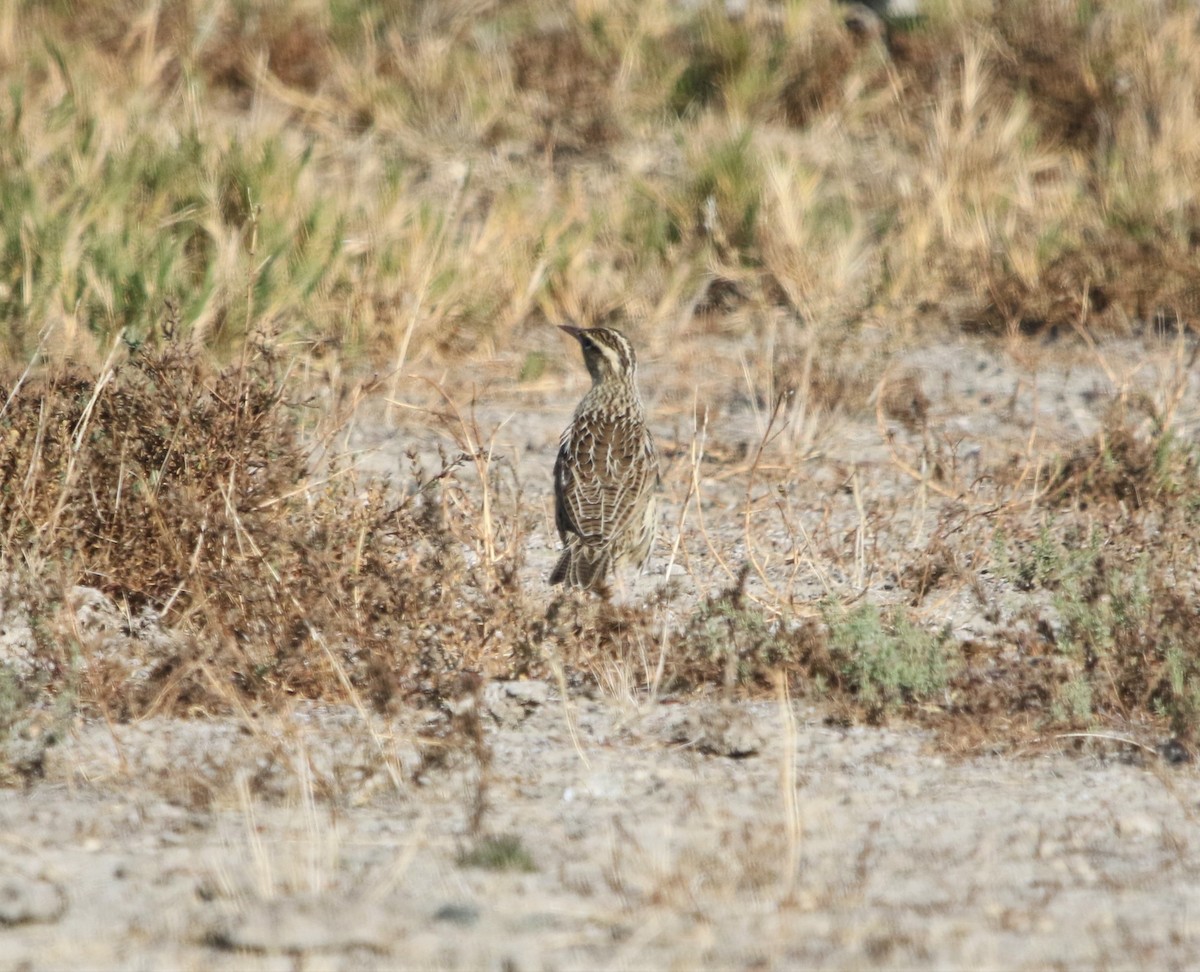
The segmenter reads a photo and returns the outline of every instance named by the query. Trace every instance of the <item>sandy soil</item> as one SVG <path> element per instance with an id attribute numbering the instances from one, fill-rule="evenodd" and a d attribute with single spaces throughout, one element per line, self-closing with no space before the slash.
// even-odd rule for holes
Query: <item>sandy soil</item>
<path id="1" fill-rule="evenodd" d="M 44 775 L 25 790 L 0 790 L 0 968 L 588 968 L 1195 967 L 1199 964 L 1200 778 L 1192 765 L 1168 766 L 1141 749 L 1099 738 L 1058 740 L 1051 752 L 948 760 L 920 731 L 831 727 L 813 702 L 648 701 L 637 688 L 564 697 L 553 684 L 492 683 L 482 704 L 491 764 L 456 749 L 440 767 L 421 761 L 421 715 L 398 720 L 300 702 L 291 713 L 216 722 L 155 719 L 117 726 L 83 722 L 45 754 Z M 806 547 L 763 520 L 757 553 L 768 560 L 751 590 L 787 589 L 797 601 L 865 589 L 880 601 L 896 597 L 896 579 L 954 501 L 924 488 L 900 468 L 872 420 L 792 433 L 793 449 L 768 457 L 777 479 L 793 464 L 783 492 L 811 541 Z M 1156 358 L 1130 347 L 1121 373 L 1073 355 L 1018 365 L 996 350 L 966 342 L 897 359 L 896 372 L 914 375 L 930 401 L 931 423 L 963 469 L 1002 448 L 1027 449 L 1033 425 L 1047 449 L 1092 433 L 1115 384 L 1157 388 L 1170 368 L 1169 347 Z M 721 584 L 744 553 L 745 456 L 761 433 L 762 414 L 717 372 L 696 380 L 696 399 L 727 402 L 701 472 L 700 521 L 690 517 L 678 559 L 692 599 Z M 539 584 L 554 557 L 548 478 L 557 436 L 583 386 L 581 374 L 519 392 L 480 395 L 476 413 L 530 496 L 528 583 Z M 650 395 L 667 460 L 664 524 L 676 523 L 690 473 L 691 402 Z M 429 424 L 384 420 L 382 410 L 347 442 L 378 473 L 393 471 L 407 449 L 433 454 L 441 434 Z M 995 600 L 989 613 L 963 590 L 921 608 L 960 636 L 993 636 L 1018 620 L 996 578 L 983 577 Z M 514 838 L 516 849 L 500 869 L 473 865 L 470 810 L 484 799 L 483 833 Z M 921 435 L 897 422 L 892 430 L 903 456 L 918 456 Z M 654 571 L 630 585 L 632 597 L 662 581 L 662 550 Z M 871 526 L 868 554 L 852 553 L 863 524 Z M 1195 434 L 1195 415 L 1180 413 L 1180 432 Z"/>
<path id="2" fill-rule="evenodd" d="M 491 833 L 516 836 L 533 870 L 491 870 L 459 864 L 479 770 L 464 755 L 416 785 L 391 786 L 354 712 L 303 709 L 254 733 L 165 721 L 84 730 L 51 757 L 45 780 L 27 792 L 0 792 L 0 965 L 6 968 L 389 968 L 983 967 L 996 968 L 1194 967 L 1200 959 L 1200 843 L 1196 820 L 1200 783 L 1193 771 L 1154 770 L 1106 752 L 946 763 L 917 732 L 824 728 L 817 713 L 769 704 L 622 707 L 608 701 L 561 701 L 544 686 L 524 686 L 519 701 L 493 691 L 487 717 L 493 754 L 486 820 Z M 413 765 L 395 725 L 378 724 L 380 744 L 397 766 Z M 718 754 L 721 748 L 755 751 L 738 759 Z"/>

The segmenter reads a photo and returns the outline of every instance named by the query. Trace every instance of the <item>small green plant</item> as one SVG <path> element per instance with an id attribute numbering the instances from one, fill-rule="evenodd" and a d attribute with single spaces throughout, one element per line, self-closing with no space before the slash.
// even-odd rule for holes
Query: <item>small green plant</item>
<path id="1" fill-rule="evenodd" d="M 918 627 L 898 608 L 883 612 L 869 602 L 848 611 L 838 605 L 828 604 L 823 611 L 829 630 L 829 652 L 835 666 L 873 718 L 877 718 L 905 704 L 931 699 L 946 688 L 954 665 L 950 649 L 951 636 L 948 630 L 933 633 Z"/>
<path id="2" fill-rule="evenodd" d="M 1049 528 L 1042 526 L 1035 541 L 1028 545 L 1011 543 L 1003 531 L 998 531 L 992 545 L 992 561 L 997 575 L 1022 591 L 1056 588 L 1062 579 L 1069 553 Z"/>
<path id="3" fill-rule="evenodd" d="M 469 867 L 495 871 L 508 871 L 529 873 L 537 870 L 534 862 L 519 836 L 511 834 L 484 836 L 475 846 L 462 852 L 458 858 L 458 864 L 463 867 Z"/>
<path id="4" fill-rule="evenodd" d="M 1055 698 L 1050 707 L 1051 718 L 1056 722 L 1078 727 L 1087 727 L 1095 723 L 1094 694 L 1092 682 L 1085 676 L 1077 675 L 1058 687 Z"/>
<path id="5" fill-rule="evenodd" d="M 692 685 L 699 681 L 717 681 L 727 686 L 769 684 L 771 672 L 796 663 L 805 628 L 792 629 L 782 619 L 769 619 L 759 605 L 745 597 L 744 586 L 746 575 L 745 570 L 736 585 L 703 602 L 693 614 L 683 633 L 679 681 Z"/>
<path id="6" fill-rule="evenodd" d="M 1152 707 L 1156 713 L 1169 718 L 1176 737 L 1193 738 L 1200 723 L 1200 659 L 1194 645 L 1185 646 L 1172 637 L 1168 642 L 1164 655 L 1166 678 L 1165 691 L 1152 700 Z"/>
<path id="7" fill-rule="evenodd" d="M 517 379 L 519 383 L 533 382 L 542 377 L 546 366 L 546 355 L 541 351 L 531 351 L 525 357 L 519 370 Z"/>
<path id="8" fill-rule="evenodd" d="M 1140 556 L 1131 569 L 1112 570 L 1100 557 L 1097 540 L 1095 535 L 1078 570 L 1064 573 L 1054 603 L 1064 624 L 1064 632 L 1059 648 L 1067 654 L 1086 658 L 1090 661 L 1112 659 L 1130 638 L 1142 636 L 1153 624 L 1149 586 L 1149 567 L 1146 555 Z"/>
<path id="9" fill-rule="evenodd" d="M 744 250 L 754 245 L 757 222 L 762 200 L 762 166 L 752 139 L 753 130 L 748 128 L 722 141 L 706 147 L 697 159 L 696 173 L 687 191 L 705 232 L 720 244 L 725 243 L 739 250 Z"/>
<path id="10" fill-rule="evenodd" d="M 1128 555 L 1118 531 L 1093 527 L 1084 540 L 1044 528 L 1027 556 L 1020 558 L 1018 567 L 998 556 L 1009 579 L 1020 586 L 1023 581 L 1051 592 L 1055 623 L 1044 628 L 1054 632 L 1054 647 L 1070 668 L 1066 681 L 1054 686 L 1050 720 L 1084 727 L 1104 718 L 1126 719 L 1142 712 L 1168 719 L 1175 736 L 1191 740 L 1200 728 L 1200 645 L 1197 641 L 1198 619 L 1196 606 L 1178 592 L 1171 571 L 1162 569 L 1153 555 L 1144 550 Z"/>

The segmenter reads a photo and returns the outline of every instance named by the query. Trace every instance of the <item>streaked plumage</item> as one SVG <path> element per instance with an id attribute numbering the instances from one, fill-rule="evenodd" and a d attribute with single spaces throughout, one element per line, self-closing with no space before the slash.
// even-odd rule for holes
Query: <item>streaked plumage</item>
<path id="1" fill-rule="evenodd" d="M 561 327 L 579 341 L 593 385 L 576 409 L 571 423 L 563 433 L 554 470 L 556 526 L 565 548 L 551 575 L 550 583 L 590 589 L 602 588 L 609 572 L 627 565 L 641 567 L 647 559 L 655 536 L 655 490 L 658 484 L 658 460 L 636 384 L 636 357 L 630 341 L 615 329 Z"/>

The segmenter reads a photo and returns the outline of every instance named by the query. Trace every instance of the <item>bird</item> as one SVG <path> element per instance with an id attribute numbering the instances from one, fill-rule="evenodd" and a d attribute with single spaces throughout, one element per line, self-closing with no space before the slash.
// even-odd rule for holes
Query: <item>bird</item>
<path id="1" fill-rule="evenodd" d="M 613 328 L 560 325 L 560 329 L 578 340 L 592 383 L 562 435 L 554 468 L 555 522 L 564 549 L 548 580 L 552 584 L 604 592 L 609 573 L 626 566 L 644 567 L 656 534 L 656 490 L 659 484 L 659 461 L 636 382 L 636 356 L 632 345 L 624 335 Z"/>

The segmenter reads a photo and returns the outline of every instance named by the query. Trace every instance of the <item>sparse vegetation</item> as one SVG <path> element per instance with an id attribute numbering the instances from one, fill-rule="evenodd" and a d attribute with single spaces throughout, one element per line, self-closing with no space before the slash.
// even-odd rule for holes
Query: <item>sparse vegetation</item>
<path id="1" fill-rule="evenodd" d="M 532 858 L 519 837 L 515 835 L 507 834 L 482 837 L 471 849 L 462 852 L 459 857 L 459 866 L 498 871 L 532 872 L 537 870 Z"/>
<path id="2" fill-rule="evenodd" d="M 796 669 L 800 661 L 801 646 L 805 637 L 816 638 L 820 636 L 806 625 L 800 630 L 789 630 L 785 622 L 768 616 L 760 606 L 748 601 L 745 591 L 746 575 L 744 570 L 735 586 L 703 602 L 693 614 L 683 635 L 682 644 L 683 658 L 679 660 L 676 678 L 680 687 L 710 682 L 727 686 L 769 686 L 771 675 L 781 669 Z"/>
<path id="3" fill-rule="evenodd" d="M 826 609 L 826 616 L 830 631 L 829 654 L 846 687 L 858 697 L 870 717 L 877 718 L 904 705 L 934 700 L 946 688 L 953 665 L 950 632 L 931 633 L 918 628 L 899 609 L 882 614 L 875 606 L 868 604 L 847 610 L 835 605 Z"/>
<path id="4" fill-rule="evenodd" d="M 877 23 L 832 1 L 750 5 L 740 16 L 718 4 L 337 4 L 257 2 L 209 9 L 195 0 L 9 5 L 0 31 L 0 317 L 0 558 L 32 667 L 0 669 L 0 729 L 19 734 L 29 712 L 53 696 L 119 721 L 151 713 L 214 714 L 293 698 L 350 699 L 384 711 L 411 702 L 446 704 L 464 674 L 543 677 L 561 660 L 572 679 L 595 680 L 616 658 L 639 688 L 764 692 L 782 671 L 797 692 L 815 687 L 856 716 L 984 720 L 999 708 L 1044 725 L 1148 724 L 1190 741 L 1200 726 L 1200 658 L 1182 565 L 1196 562 L 1197 459 L 1178 428 L 1194 360 L 1200 247 L 1200 43 L 1192 4 L 935 4 L 923 17 Z M 628 326 L 653 358 L 686 364 L 677 331 L 736 347 L 717 412 L 750 411 L 764 438 L 747 466 L 744 444 L 709 443 L 746 491 L 739 551 L 719 550 L 684 504 L 683 534 L 701 533 L 718 580 L 681 614 L 669 589 L 651 603 L 578 606 L 527 590 L 523 546 L 534 519 L 517 475 L 476 426 L 464 393 L 410 378 L 515 354 L 507 378 L 530 388 L 557 372 L 553 356 L 527 346 L 533 329 L 564 316 Z M 890 376 L 887 354 L 929 340 L 980 334 L 1036 357 L 1023 342 L 1062 338 L 1111 374 L 1112 410 L 1099 431 L 1049 451 L 1031 434 L 1024 454 L 981 448 L 966 461 L 913 371 Z M 934 531 L 853 468 L 814 525 L 796 513 L 799 457 L 817 457 L 826 420 L 875 413 L 897 475 L 940 503 Z M 425 414 L 441 443 L 384 482 L 359 472 L 334 442 L 364 402 L 381 399 Z M 1106 363 L 1103 341 L 1176 341 L 1178 370 L 1157 398 Z M 1015 660 L 1002 636 L 961 644 L 938 616 L 940 597 L 970 589 L 988 615 L 1021 618 Z M 79 626 L 74 588 L 99 590 L 117 616 L 94 630 Z M 826 597 L 820 613 L 793 594 L 799 572 L 819 573 Z M 110 649 L 154 627 L 167 633 L 144 658 Z M 1003 656 L 1016 686 L 1006 694 L 978 670 Z M 985 573 L 1021 603 L 1016 610 L 983 588 Z M 688 368 L 663 399 L 686 400 Z M 835 506 L 855 521 L 835 532 Z"/>

